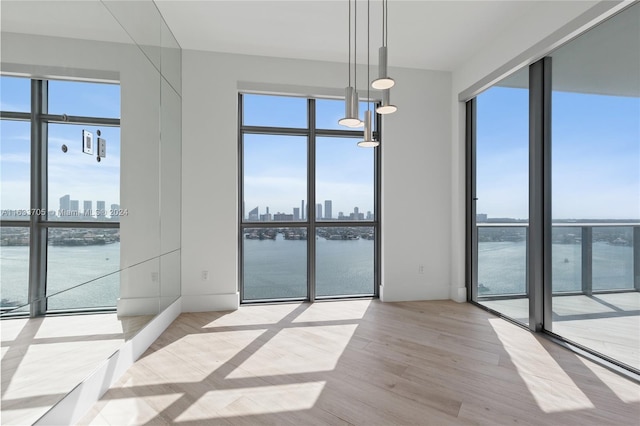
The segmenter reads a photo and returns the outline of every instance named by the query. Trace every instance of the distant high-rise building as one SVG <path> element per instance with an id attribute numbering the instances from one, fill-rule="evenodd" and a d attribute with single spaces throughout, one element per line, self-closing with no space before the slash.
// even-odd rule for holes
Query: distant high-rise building
<path id="1" fill-rule="evenodd" d="M 487 222 L 488 216 L 487 214 L 477 214 L 476 217 L 476 222 Z"/>
<path id="2" fill-rule="evenodd" d="M 119 213 L 120 209 L 120 205 L 118 204 L 111 204 L 110 207 L 110 217 L 113 219 L 118 218 L 118 220 L 120 215 Z"/>
<path id="3" fill-rule="evenodd" d="M 260 215 L 260 221 L 270 221 L 272 220 L 271 215 L 269 212 L 269 207 L 266 207 L 266 214 Z"/>
<path id="4" fill-rule="evenodd" d="M 293 210 L 293 220 L 296 221 L 300 220 L 300 208 L 296 207 L 294 207 Z"/>
<path id="5" fill-rule="evenodd" d="M 323 218 L 322 213 L 322 204 L 318 203 L 316 206 L 316 219 L 321 219 Z"/>
<path id="6" fill-rule="evenodd" d="M 344 214 L 343 212 L 339 212 L 338 215 L 338 219 L 340 220 L 344 220 L 345 218 Z"/>
<path id="7" fill-rule="evenodd" d="M 332 219 L 332 200 L 325 200 L 324 203 L 324 218 L 327 219 Z"/>
<path id="8" fill-rule="evenodd" d="M 79 200 L 70 200 L 69 216 L 78 216 L 79 214 Z"/>
<path id="9" fill-rule="evenodd" d="M 103 219 L 106 215 L 105 201 L 97 201 L 96 204 L 96 217 L 99 219 Z"/>
<path id="10" fill-rule="evenodd" d="M 251 210 L 248 214 L 248 220 L 253 221 L 258 221 L 259 219 L 259 206 L 256 206 L 255 208 Z"/>
<path id="11" fill-rule="evenodd" d="M 294 220 L 294 215 L 279 212 L 273 215 L 273 220 L 276 221 L 290 221 Z"/>
<path id="12" fill-rule="evenodd" d="M 60 216 L 67 216 L 70 209 L 71 209 L 70 204 L 70 195 L 67 194 L 60 198 L 60 206 L 59 208 L 60 212 Z"/>
<path id="13" fill-rule="evenodd" d="M 371 211 L 367 211 L 366 219 L 369 220 L 373 220 L 373 215 Z"/>
<path id="14" fill-rule="evenodd" d="M 301 215 L 301 219 L 304 220 L 305 220 L 306 215 L 305 214 L 305 204 L 304 200 L 301 200 L 301 210 L 300 208 Z"/>
<path id="15" fill-rule="evenodd" d="M 90 200 L 85 200 L 83 203 L 83 214 L 81 215 L 88 217 L 93 216 L 92 206 L 93 202 Z"/>
<path id="16" fill-rule="evenodd" d="M 350 220 L 364 220 L 364 215 L 363 213 L 359 213 L 359 209 L 358 207 L 354 207 L 354 212 L 349 215 Z"/>

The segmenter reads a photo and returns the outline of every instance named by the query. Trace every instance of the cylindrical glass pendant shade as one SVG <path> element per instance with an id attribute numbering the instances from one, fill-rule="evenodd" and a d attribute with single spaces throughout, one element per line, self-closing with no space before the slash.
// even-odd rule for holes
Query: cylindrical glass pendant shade
<path id="1" fill-rule="evenodd" d="M 388 77 L 387 62 L 387 47 L 382 45 L 379 49 L 379 78 L 373 81 L 371 85 L 373 88 L 381 90 L 388 89 L 394 86 L 395 82 L 392 78 Z"/>

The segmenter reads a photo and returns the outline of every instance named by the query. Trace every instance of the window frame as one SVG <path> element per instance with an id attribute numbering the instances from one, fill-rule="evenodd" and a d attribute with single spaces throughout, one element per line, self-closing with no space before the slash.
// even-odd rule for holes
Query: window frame
<path id="1" fill-rule="evenodd" d="M 29 253 L 28 294 L 29 316 L 34 317 L 53 312 L 47 309 L 47 298 L 55 295 L 47 295 L 47 268 L 48 232 L 50 228 L 120 229 L 120 221 L 49 221 L 48 213 L 48 123 L 74 124 L 110 127 L 120 127 L 120 118 L 113 118 L 82 116 L 71 116 L 64 114 L 48 114 L 48 82 L 52 79 L 22 77 L 30 81 L 30 112 L 0 111 L 0 120 L 25 121 L 31 123 L 30 144 L 30 210 L 46 212 L 42 215 L 36 214 L 29 215 L 29 220 L 0 220 L 0 227 L 22 227 L 29 228 L 30 234 Z M 116 307 L 58 310 L 54 312 L 114 311 Z M 7 312 L 8 315 L 26 315 L 22 312 Z M 21 77 L 20 76 L 5 75 L 9 77 Z M 80 83 L 84 81 L 72 80 Z"/>
<path id="2" fill-rule="evenodd" d="M 328 221 L 316 220 L 316 167 L 315 163 L 316 139 L 321 137 L 354 138 L 354 144 L 365 135 L 362 130 L 322 129 L 316 128 L 316 99 L 325 99 L 321 97 L 315 97 L 275 94 L 271 96 L 283 96 L 304 97 L 307 101 L 307 128 L 297 128 L 244 125 L 243 95 L 262 95 L 269 96 L 269 94 L 248 92 L 238 92 L 238 196 L 238 287 L 241 304 L 248 304 L 293 301 L 309 301 L 352 298 L 379 298 L 380 276 L 381 242 L 380 221 L 381 155 L 382 143 L 374 150 L 374 205 L 373 220 L 344 221 L 334 220 Z M 307 138 L 307 189 L 306 200 L 307 212 L 304 220 L 292 221 L 246 221 L 243 214 L 244 188 L 244 134 L 281 135 L 303 136 Z M 245 299 L 244 294 L 244 268 L 243 237 L 245 229 L 256 228 L 302 228 L 307 230 L 307 294 L 306 298 Z M 372 294 L 358 295 L 316 296 L 316 260 L 315 239 L 316 229 L 329 227 L 352 227 L 373 228 L 374 236 L 374 282 Z M 380 140 L 382 122 L 380 114 L 375 114 L 375 125 L 374 138 Z"/>

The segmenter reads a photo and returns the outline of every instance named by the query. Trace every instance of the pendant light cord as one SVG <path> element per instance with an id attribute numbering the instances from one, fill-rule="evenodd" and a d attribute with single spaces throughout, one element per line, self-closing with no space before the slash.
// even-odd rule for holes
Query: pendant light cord
<path id="1" fill-rule="evenodd" d="M 348 3 L 348 87 L 351 87 L 351 7 L 351 0 L 349 0 Z"/>
<path id="2" fill-rule="evenodd" d="M 383 14 L 384 32 L 383 30 L 384 38 L 384 46 L 387 47 L 388 41 L 388 0 L 383 0 L 383 4 L 384 8 Z"/>
<path id="3" fill-rule="evenodd" d="M 370 0 L 367 0 L 367 82 L 370 82 Z M 370 84 L 367 84 L 367 111 L 370 111 Z"/>
<path id="4" fill-rule="evenodd" d="M 382 38 L 382 45 L 384 48 L 385 44 L 385 0 L 382 0 L 382 32 L 381 30 Z"/>
<path id="5" fill-rule="evenodd" d="M 357 0 L 355 0 L 354 3 L 354 91 L 358 92 L 357 91 Z"/>

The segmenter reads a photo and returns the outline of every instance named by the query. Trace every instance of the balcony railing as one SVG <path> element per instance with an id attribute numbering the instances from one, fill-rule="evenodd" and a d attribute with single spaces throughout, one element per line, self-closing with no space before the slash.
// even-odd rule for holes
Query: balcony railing
<path id="1" fill-rule="evenodd" d="M 552 282 L 553 294 L 583 294 L 590 295 L 596 293 L 640 290 L 640 223 L 582 223 L 561 222 L 553 224 L 552 235 Z M 520 222 L 506 223 L 476 223 L 478 247 L 477 269 L 479 298 L 512 297 L 524 297 L 528 294 L 527 277 L 528 224 Z"/>

